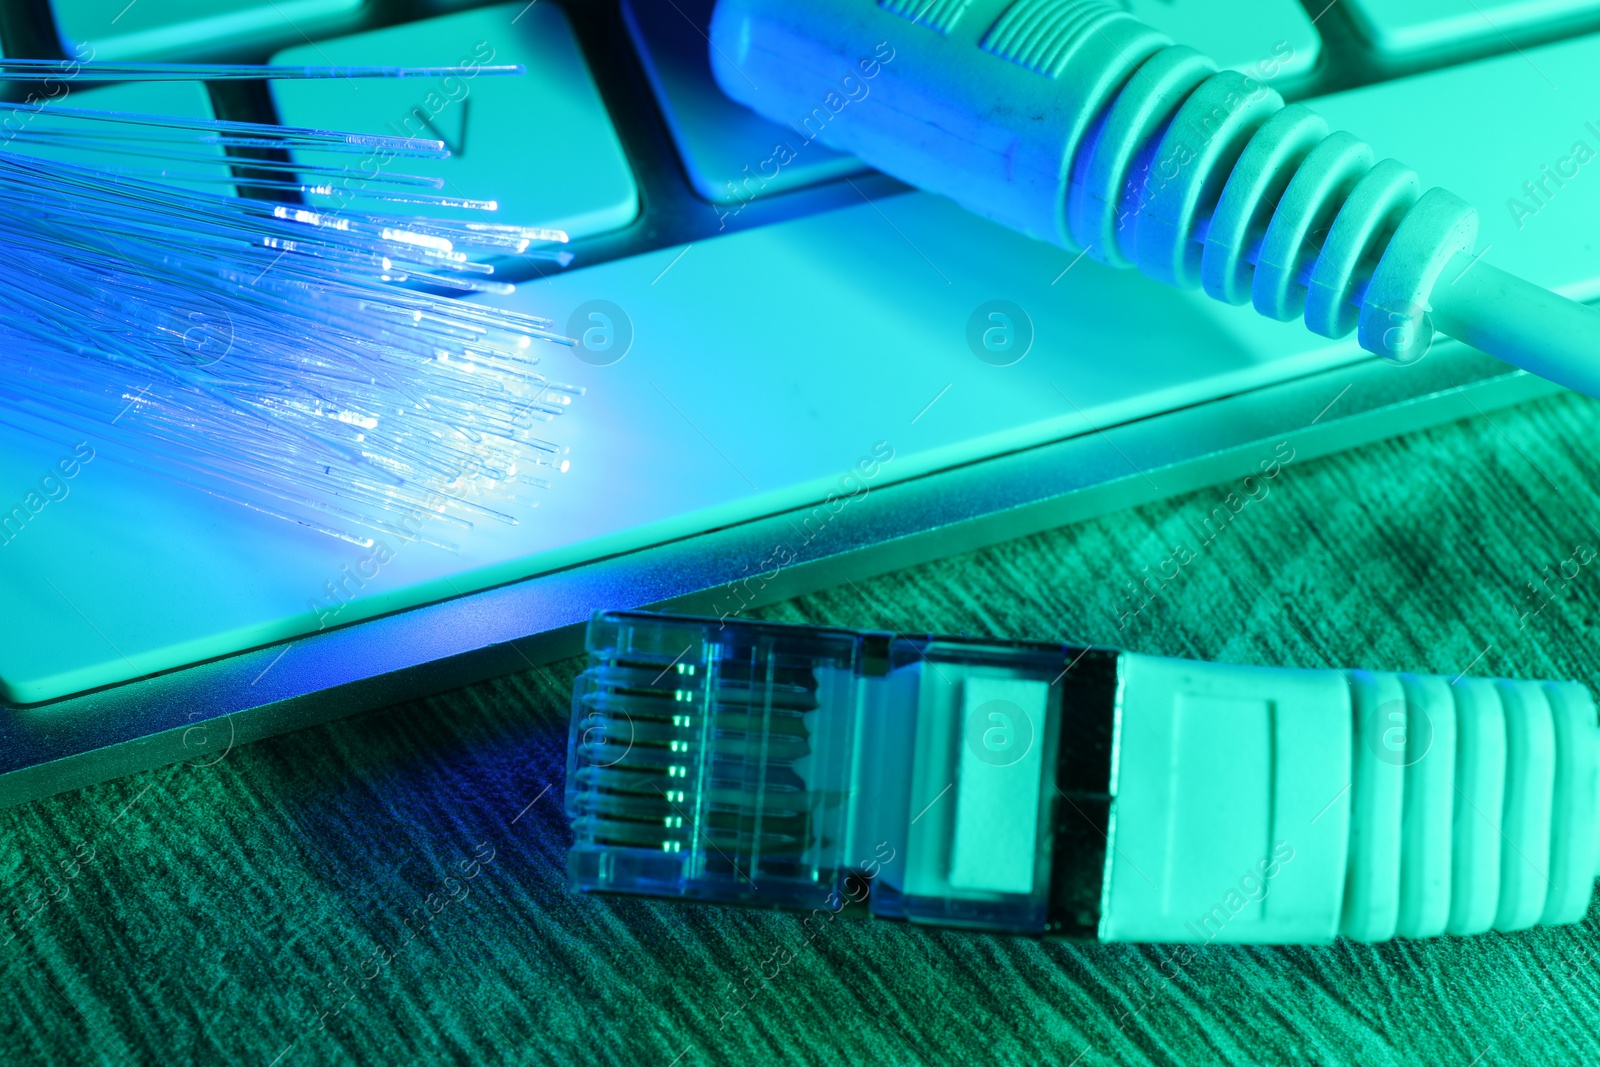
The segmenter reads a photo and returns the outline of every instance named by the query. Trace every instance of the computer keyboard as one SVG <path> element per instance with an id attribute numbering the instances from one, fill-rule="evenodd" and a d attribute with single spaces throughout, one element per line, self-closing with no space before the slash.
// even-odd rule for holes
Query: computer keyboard
<path id="1" fill-rule="evenodd" d="M 577 260 L 567 272 L 529 261 L 502 265 L 526 284 L 500 303 L 621 347 L 547 352 L 549 373 L 588 390 L 551 434 L 571 447 L 572 469 L 512 526 L 481 524 L 452 552 L 410 544 L 337 617 L 341 626 L 769 520 L 793 531 L 803 552 L 815 548 L 812 515 L 875 448 L 893 451 L 871 489 L 966 469 L 1066 440 L 1101 441 L 1101 431 L 1374 363 L 1350 340 L 1335 342 L 1021 238 L 815 145 L 758 183 L 747 179 L 792 134 L 728 103 L 711 84 L 704 31 L 711 0 L 379 4 L 139 0 L 121 15 L 99 0 L 50 0 L 61 43 L 92 42 L 99 58 L 234 58 L 302 63 L 454 63 L 486 45 L 497 62 L 525 62 L 527 78 L 474 80 L 463 94 L 418 82 L 278 84 L 254 96 L 211 91 L 220 114 L 377 133 L 426 123 L 458 156 L 413 169 L 445 178 L 447 194 L 499 200 L 506 222 L 569 227 Z M 1593 4 L 1424 0 L 1303 5 L 1287 0 L 1128 0 L 1137 14 L 1279 88 L 1479 206 L 1496 263 L 1580 300 L 1600 297 L 1600 162 L 1600 35 L 1522 49 L 1451 13 L 1581 26 Z M 0 694 L 13 705 L 48 701 L 285 642 L 312 648 L 324 586 L 361 555 L 346 544 L 137 473 L 95 466 L 60 504 L 0 553 L 0 615 L 29 621 L 0 644 Z M 290 652 L 265 648 L 257 677 L 215 705 L 224 711 L 301 698 L 333 685 L 460 652 L 443 634 L 434 648 L 373 653 L 332 673 L 293 668 Z M 722 558 L 710 547 L 697 577 L 595 585 L 608 607 L 702 594 L 716 608 L 707 573 L 731 582 L 772 558 Z M 50 447 L 0 428 L 0 506 L 57 458 Z M 1017 310 L 1023 356 L 1007 366 L 972 345 L 972 323 L 997 302 Z M 1183 479 L 1148 477 L 1164 460 L 1160 438 L 1153 451 L 1112 457 L 1100 480 L 1132 479 L 1175 492 Z M 1407 55 L 1415 75 L 1387 80 L 1373 73 L 1420 27 L 1434 36 Z M 568 628 L 587 606 L 547 619 L 518 620 L 525 636 Z M 1005 499 L 985 503 L 987 540 L 1007 536 Z M 22 724 L 65 721 L 71 700 L 15 715 Z M 1310 412 L 1343 396 L 1336 374 L 1318 397 Z M 1441 34 L 1464 41 L 1458 53 L 1435 47 Z M 880 544 L 874 567 L 894 565 L 893 549 Z M 1394 429 L 1426 423 L 1410 409 Z M 1499 52 L 1452 66 L 1449 56 Z"/>

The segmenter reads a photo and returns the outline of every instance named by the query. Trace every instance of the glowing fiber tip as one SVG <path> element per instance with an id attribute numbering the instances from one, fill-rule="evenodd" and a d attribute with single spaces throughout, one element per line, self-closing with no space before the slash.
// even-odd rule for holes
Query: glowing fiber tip
<path id="1" fill-rule="evenodd" d="M 394 78 L 431 78 L 469 75 L 521 75 L 527 72 L 521 64 L 432 66 L 426 67 L 385 66 L 287 66 L 240 64 L 171 64 L 103 62 L 72 60 L 0 59 L 0 78 L 16 81 L 39 81 L 68 78 L 88 82 L 111 81 L 117 82 L 198 80 L 217 81 L 255 80 L 304 80 Z"/>
<path id="2" fill-rule="evenodd" d="M 550 379 L 538 367 L 543 342 L 571 344 L 545 319 L 434 295 L 512 292 L 483 258 L 519 253 L 567 263 L 571 254 L 533 247 L 565 244 L 567 234 L 549 229 L 387 214 L 366 210 L 365 199 L 492 210 L 492 203 L 439 196 L 435 180 L 335 166 L 248 160 L 266 176 L 237 182 L 241 187 L 298 190 L 333 196 L 338 206 L 317 208 L 177 186 L 159 170 L 170 158 L 202 163 L 204 145 L 340 150 L 356 143 L 353 135 L 281 127 L 85 112 L 82 130 L 39 132 L 33 143 L 102 148 L 119 156 L 120 168 L 77 166 L 30 157 L 26 131 L 0 151 L 0 359 L 0 423 L 55 441 L 92 436 L 97 447 L 123 461 L 245 507 L 363 545 L 382 533 L 454 548 L 463 531 L 484 520 L 515 524 L 570 464 L 567 448 L 544 425 L 562 416 L 581 388 Z M 367 149 L 443 156 L 443 147 L 406 138 L 362 137 Z"/>

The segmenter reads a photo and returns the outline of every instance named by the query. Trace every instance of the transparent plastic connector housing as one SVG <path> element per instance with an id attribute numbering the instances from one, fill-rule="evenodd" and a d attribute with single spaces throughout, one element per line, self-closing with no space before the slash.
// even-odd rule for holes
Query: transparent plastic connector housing
<path id="1" fill-rule="evenodd" d="M 870 914 L 980 929 L 1044 933 L 1048 920 L 1057 715 L 1049 711 L 1064 665 L 1064 646 L 885 634 L 616 612 L 596 615 L 588 630 L 591 665 L 576 685 L 566 799 L 575 834 L 569 870 L 577 889 L 806 910 L 865 900 Z"/>

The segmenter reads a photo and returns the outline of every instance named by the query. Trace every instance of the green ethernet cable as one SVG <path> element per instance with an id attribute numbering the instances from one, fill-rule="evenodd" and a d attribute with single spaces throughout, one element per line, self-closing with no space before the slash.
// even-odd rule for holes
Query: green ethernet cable
<path id="1" fill-rule="evenodd" d="M 1334 339 L 1356 331 L 1362 348 L 1399 363 L 1414 362 L 1428 351 L 1436 329 L 1514 365 L 1591 396 L 1600 397 L 1600 313 L 1496 268 L 1474 253 L 1479 218 L 1473 206 L 1441 188 L 1424 190 L 1416 173 L 1394 159 L 1377 160 L 1371 147 L 1244 73 L 1229 71 L 1101 0 L 719 0 L 712 25 L 709 56 L 723 91 L 770 118 L 913 185 L 942 195 L 1011 228 L 1178 287 L 1196 289 L 1284 322 L 1301 316 L 1310 330 Z"/>
<path id="2" fill-rule="evenodd" d="M 930 636 L 602 611 L 588 626 L 590 665 L 575 687 L 565 801 L 574 832 L 568 875 L 578 890 L 806 911 L 811 932 L 842 915 L 1066 939 L 1156 942 L 1313 943 L 1507 931 L 1582 920 L 1589 908 L 1600 850 L 1600 730 L 1591 693 L 1579 684 L 1220 665 L 1058 644 Z"/>

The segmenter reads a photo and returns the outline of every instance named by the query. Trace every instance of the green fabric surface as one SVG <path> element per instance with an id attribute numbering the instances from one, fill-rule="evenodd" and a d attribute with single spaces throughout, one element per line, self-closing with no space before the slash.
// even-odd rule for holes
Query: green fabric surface
<path id="1" fill-rule="evenodd" d="M 573 896 L 564 883 L 563 765 L 574 660 L 231 751 L 213 766 L 178 765 L 0 812 L 0 900 L 17 932 L 0 950 L 0 1063 L 489 1064 L 1210 1064 L 1600 1063 L 1600 924 L 1461 939 L 1302 948 L 1209 947 L 1173 978 L 1161 946 L 1056 944 L 871 921 L 836 923 L 807 947 L 796 915 Z M 1587 566 L 1532 616 L 1529 589 L 1584 544 L 1598 545 L 1600 404 L 1564 396 L 1317 461 L 1296 461 L 1123 630 L 1121 587 L 1159 564 L 1229 492 L 1226 485 L 771 607 L 765 618 L 1082 641 L 1231 662 L 1596 680 L 1600 573 Z M 737 1017 L 727 994 L 783 945 L 796 956 Z"/>

